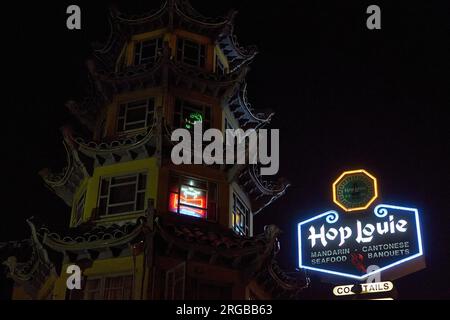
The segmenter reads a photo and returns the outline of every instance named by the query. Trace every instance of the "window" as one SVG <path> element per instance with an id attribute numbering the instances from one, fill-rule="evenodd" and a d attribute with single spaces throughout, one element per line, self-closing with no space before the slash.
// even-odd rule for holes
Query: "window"
<path id="1" fill-rule="evenodd" d="M 145 196 L 147 176 L 144 172 L 135 174 L 113 177 L 106 177 L 101 179 L 99 203 L 99 216 L 118 214 L 133 213 L 145 210 L 144 209 Z"/>
<path id="2" fill-rule="evenodd" d="M 78 201 L 76 205 L 75 211 L 74 222 L 74 226 L 78 225 L 81 222 L 83 215 L 85 203 L 86 193 L 86 189 L 82 194 Z"/>
<path id="3" fill-rule="evenodd" d="M 154 119 L 155 102 L 153 97 L 148 99 L 135 101 L 122 104 L 119 107 L 119 111 L 117 127 L 117 132 L 125 132 L 133 130 L 141 129 L 145 128 L 152 123 Z"/>
<path id="4" fill-rule="evenodd" d="M 216 58 L 216 74 L 220 75 L 224 75 L 226 74 L 226 70 L 224 65 L 221 60 L 217 55 Z"/>
<path id="5" fill-rule="evenodd" d="M 250 213 L 249 209 L 245 206 L 243 202 L 237 195 L 233 193 L 233 213 L 232 211 L 233 217 L 233 230 L 239 235 L 244 236 L 248 236 L 250 232 L 249 228 L 250 218 Z"/>
<path id="6" fill-rule="evenodd" d="M 137 65 L 153 63 L 157 60 L 158 54 L 162 48 L 162 38 L 157 38 L 155 39 L 145 40 L 136 43 L 134 49 L 134 65 Z"/>
<path id="7" fill-rule="evenodd" d="M 84 300 L 128 300 L 132 299 L 133 278 L 130 274 L 126 276 L 107 277 L 101 278 L 87 279 L 85 288 L 84 289 Z"/>
<path id="8" fill-rule="evenodd" d="M 197 105 L 181 99 L 177 98 L 175 102 L 174 123 L 174 127 L 179 128 L 185 128 L 189 130 L 193 130 L 195 122 L 201 122 L 204 130 L 209 129 L 211 124 L 211 111 L 209 106 L 203 105 Z"/>
<path id="9" fill-rule="evenodd" d="M 185 264 L 184 262 L 171 269 L 166 272 L 165 291 L 165 300 L 180 300 L 184 299 L 185 283 Z"/>
<path id="10" fill-rule="evenodd" d="M 201 218 L 205 218 L 209 220 L 216 220 L 217 194 L 217 187 L 215 183 L 208 182 L 186 177 L 172 176 L 169 183 L 170 192 L 169 201 L 169 211 L 180 214 L 190 216 Z"/>
<path id="11" fill-rule="evenodd" d="M 177 39 L 177 60 L 189 65 L 200 67 L 204 67 L 206 58 L 206 46 L 186 39 Z"/>

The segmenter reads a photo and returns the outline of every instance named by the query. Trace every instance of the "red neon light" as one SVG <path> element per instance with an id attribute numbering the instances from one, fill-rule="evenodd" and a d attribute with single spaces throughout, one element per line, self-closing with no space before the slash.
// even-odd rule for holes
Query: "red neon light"
<path id="1" fill-rule="evenodd" d="M 205 197 L 192 198 L 188 196 L 188 197 L 181 196 L 180 199 L 180 203 L 182 204 L 186 204 L 192 206 L 201 207 L 199 208 L 204 208 L 204 201 L 206 200 Z"/>
<path id="2" fill-rule="evenodd" d="M 182 195 L 179 198 L 179 195 L 175 193 L 170 193 L 169 204 L 169 210 L 172 212 L 178 212 L 178 205 L 180 202 L 180 208 L 179 213 L 182 214 L 200 217 L 204 217 L 207 211 L 201 208 L 205 207 L 206 200 L 206 196 L 198 197 L 186 197 Z M 184 206 L 183 204 L 200 208 L 198 209 L 190 207 Z"/>
<path id="3" fill-rule="evenodd" d="M 172 193 L 170 194 L 169 205 L 169 210 L 173 212 L 177 212 L 178 210 L 178 194 Z"/>

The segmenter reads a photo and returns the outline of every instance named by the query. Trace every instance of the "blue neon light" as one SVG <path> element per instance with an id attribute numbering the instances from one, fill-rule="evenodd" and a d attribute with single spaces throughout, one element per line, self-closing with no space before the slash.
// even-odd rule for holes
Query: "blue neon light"
<path id="1" fill-rule="evenodd" d="M 383 217 L 387 215 L 389 209 L 408 211 L 414 214 L 416 223 L 418 247 L 418 253 L 393 263 L 369 273 L 359 276 L 351 274 L 307 266 L 302 264 L 302 250 L 301 229 L 302 225 L 321 218 L 325 216 L 328 223 L 335 223 L 339 218 L 339 214 L 335 211 L 331 210 L 311 218 L 302 222 L 298 223 L 298 242 L 299 266 L 300 268 L 314 271 L 361 280 L 373 274 L 378 273 L 416 258 L 423 255 L 423 251 L 421 233 L 421 229 L 418 210 L 415 208 L 403 207 L 385 204 L 379 204 L 374 209 L 374 214 L 379 217 Z"/>

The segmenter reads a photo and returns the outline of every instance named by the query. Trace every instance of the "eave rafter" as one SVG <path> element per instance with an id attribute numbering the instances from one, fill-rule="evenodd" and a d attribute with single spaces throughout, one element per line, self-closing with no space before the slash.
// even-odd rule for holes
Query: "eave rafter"
<path id="1" fill-rule="evenodd" d="M 233 88 L 232 93 L 225 101 L 236 120 L 242 128 L 252 128 L 256 130 L 265 126 L 269 124 L 271 120 L 274 115 L 274 113 L 267 114 L 260 112 L 257 113 L 248 100 L 247 91 L 247 83 L 244 81 L 240 82 Z"/>
<path id="2" fill-rule="evenodd" d="M 63 143 L 66 154 L 66 165 L 61 172 L 56 173 L 47 168 L 40 171 L 39 173 L 46 184 L 48 186 L 60 197 L 64 200 L 67 205 L 72 206 L 73 196 L 77 188 L 83 179 L 88 177 L 89 175 L 88 171 L 85 165 L 80 159 L 79 155 L 72 142 L 68 137 L 66 133 L 66 129 L 63 129 L 63 136 L 64 138 Z"/>
<path id="3" fill-rule="evenodd" d="M 52 232 L 43 226 L 39 230 L 43 239 L 43 244 L 58 252 L 75 255 L 83 254 L 87 252 L 92 256 L 94 251 L 121 249 L 128 248 L 128 244 L 131 243 L 140 236 L 144 228 L 145 223 L 145 219 L 138 219 L 136 223 L 127 223 L 121 226 L 116 226 L 116 225 L 109 227 L 97 226 L 83 233 L 72 230 L 70 235 L 61 235 L 58 233 Z"/>
<path id="4" fill-rule="evenodd" d="M 189 1 L 181 0 L 170 0 L 163 2 L 160 8 L 144 14 L 137 15 L 120 12 L 117 8 L 111 8 L 109 14 L 110 32 L 108 37 L 104 44 L 94 44 L 94 55 L 101 64 L 104 69 L 113 71 L 123 48 L 132 35 L 160 28 L 167 28 L 171 30 L 175 28 L 179 28 L 210 37 L 222 49 L 230 64 L 230 72 L 234 72 L 245 64 L 250 62 L 257 54 L 257 50 L 255 46 L 243 47 L 238 44 L 236 37 L 233 33 L 233 27 L 234 19 L 237 13 L 236 11 L 230 11 L 225 17 L 213 18 L 209 18 L 204 16 L 199 13 L 190 5 Z"/>
<path id="5" fill-rule="evenodd" d="M 298 299 L 305 289 L 309 288 L 310 280 L 302 271 L 288 272 L 284 271 L 279 265 L 275 258 L 274 258 L 268 263 L 267 268 L 262 269 L 256 274 L 255 278 L 258 285 L 263 288 L 263 291 L 269 293 L 272 299 Z"/>
<path id="6" fill-rule="evenodd" d="M 31 252 L 28 258 L 25 262 L 19 262 L 17 256 L 23 248 L 22 246 L 17 247 L 15 254 L 10 256 L 4 261 L 0 261 L 4 265 L 7 267 L 7 276 L 14 280 L 17 283 L 24 286 L 25 291 L 29 293 L 33 297 L 37 298 L 37 295 L 42 286 L 50 276 L 57 276 L 54 264 L 49 259 L 47 252 L 39 238 L 38 234 L 30 218 L 27 222 L 31 230 L 31 238 L 26 243 L 31 248 Z M 0 245 L 0 251 L 3 249 Z M 21 241 L 23 245 L 25 242 Z"/>
<path id="7" fill-rule="evenodd" d="M 94 167 L 112 164 L 120 162 L 146 158 L 158 155 L 158 121 L 159 117 L 155 111 L 156 116 L 153 123 L 144 131 L 131 135 L 120 137 L 112 141 L 108 142 L 85 141 L 82 137 L 74 137 L 72 133 L 68 133 L 68 139 L 74 143 L 76 150 L 86 158 L 85 162 L 90 160 L 94 162 L 93 165 Z"/>
<path id="8" fill-rule="evenodd" d="M 238 177 L 238 182 L 242 187 L 245 192 L 249 195 L 252 200 L 252 211 L 254 215 L 258 214 L 262 210 L 283 195 L 284 195 L 287 189 L 290 185 L 290 183 L 283 179 L 279 179 L 275 181 L 264 178 L 260 173 L 260 165 L 249 165 L 246 169 L 241 171 Z"/>

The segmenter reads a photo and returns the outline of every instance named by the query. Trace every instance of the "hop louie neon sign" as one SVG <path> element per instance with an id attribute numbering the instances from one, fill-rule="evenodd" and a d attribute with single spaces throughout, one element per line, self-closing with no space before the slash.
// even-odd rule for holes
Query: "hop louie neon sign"
<path id="1" fill-rule="evenodd" d="M 341 214 L 337 211 L 331 210 L 298 223 L 299 267 L 305 269 L 361 280 L 376 272 L 384 271 L 419 257 L 423 255 L 420 225 L 418 209 L 387 204 L 379 204 L 372 209 L 366 209 L 366 205 L 362 204 L 360 209 L 350 211 L 346 210 Z M 367 272 L 367 266 L 376 265 L 381 268 L 372 272 Z M 368 201 L 373 202 L 373 197 L 367 197 Z"/>

